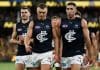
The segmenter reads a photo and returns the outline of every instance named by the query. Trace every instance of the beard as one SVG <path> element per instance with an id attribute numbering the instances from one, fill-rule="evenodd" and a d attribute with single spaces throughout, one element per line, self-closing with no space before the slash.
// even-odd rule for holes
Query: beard
<path id="1" fill-rule="evenodd" d="M 74 16 L 74 14 L 68 14 L 69 19 L 73 18 Z"/>
<path id="2" fill-rule="evenodd" d="M 23 18 L 22 19 L 22 20 L 26 20 L 29 19 L 25 17 Z"/>
<path id="3" fill-rule="evenodd" d="M 22 16 L 21 17 L 22 20 L 27 20 L 28 18 L 28 17 L 24 15 Z"/>

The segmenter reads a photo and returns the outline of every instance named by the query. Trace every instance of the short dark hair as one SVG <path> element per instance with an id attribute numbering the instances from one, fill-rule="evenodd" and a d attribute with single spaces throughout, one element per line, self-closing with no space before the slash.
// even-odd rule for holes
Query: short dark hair
<path id="1" fill-rule="evenodd" d="M 24 6 L 20 8 L 20 12 L 21 10 L 22 9 L 26 9 L 31 13 L 30 7 L 26 6 Z"/>
<path id="2" fill-rule="evenodd" d="M 42 9 L 47 8 L 47 6 L 43 3 L 41 3 L 36 6 Z"/>
<path id="3" fill-rule="evenodd" d="M 53 18 L 51 19 L 60 18 L 60 16 L 55 16 L 57 15 L 51 17 Z"/>
<path id="4" fill-rule="evenodd" d="M 72 5 L 76 7 L 76 4 L 74 2 L 70 2 L 66 5 Z"/>

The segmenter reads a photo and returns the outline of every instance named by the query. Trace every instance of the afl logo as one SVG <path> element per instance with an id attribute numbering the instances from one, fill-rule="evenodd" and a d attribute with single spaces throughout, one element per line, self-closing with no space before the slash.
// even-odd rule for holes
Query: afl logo
<path id="1" fill-rule="evenodd" d="M 72 42 L 73 41 L 77 39 L 73 36 L 77 33 L 73 31 L 75 30 L 69 30 L 69 32 L 65 34 L 65 38 L 68 42 Z"/>

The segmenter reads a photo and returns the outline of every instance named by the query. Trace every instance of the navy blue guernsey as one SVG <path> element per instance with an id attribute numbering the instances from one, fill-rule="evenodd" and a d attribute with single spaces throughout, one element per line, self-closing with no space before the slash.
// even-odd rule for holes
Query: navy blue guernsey
<path id="1" fill-rule="evenodd" d="M 69 20 L 66 18 L 64 19 L 62 19 L 61 26 L 60 25 L 61 31 L 61 35 L 63 44 L 62 57 L 70 57 L 76 55 L 80 55 L 84 53 L 85 53 L 84 46 L 84 42 L 83 33 L 81 25 L 81 18 L 76 18 L 73 20 Z"/>
<path id="2" fill-rule="evenodd" d="M 41 53 L 53 50 L 52 43 L 52 29 L 51 20 L 50 19 L 42 20 L 44 21 L 40 20 L 36 19 L 35 21 L 34 19 L 34 23 L 33 34 L 34 41 L 33 52 L 40 53 Z"/>
<path id="3" fill-rule="evenodd" d="M 26 23 L 25 24 L 21 22 L 16 24 L 16 28 L 17 36 L 19 37 L 20 36 L 25 37 L 27 32 L 28 24 L 29 26 L 30 21 Z M 25 49 L 25 45 L 19 45 L 18 43 L 18 49 L 17 56 L 21 56 L 30 54 L 31 53 L 27 53 Z"/>

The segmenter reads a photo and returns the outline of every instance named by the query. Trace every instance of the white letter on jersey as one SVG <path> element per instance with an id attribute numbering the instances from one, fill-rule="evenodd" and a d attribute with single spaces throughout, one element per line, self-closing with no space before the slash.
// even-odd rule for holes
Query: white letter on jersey
<path id="1" fill-rule="evenodd" d="M 67 42 L 71 42 L 77 39 L 74 37 L 73 36 L 77 33 L 73 31 L 75 30 L 69 30 L 69 32 L 65 34 L 65 39 L 69 41 Z"/>
<path id="2" fill-rule="evenodd" d="M 22 36 L 25 37 L 26 35 L 26 33 L 23 33 Z"/>
<path id="3" fill-rule="evenodd" d="M 47 33 L 46 31 L 41 31 L 41 33 L 37 34 L 36 39 L 37 37 L 37 41 L 38 40 L 41 42 L 43 42 L 47 40 L 49 38 L 44 37 L 48 34 Z"/>

